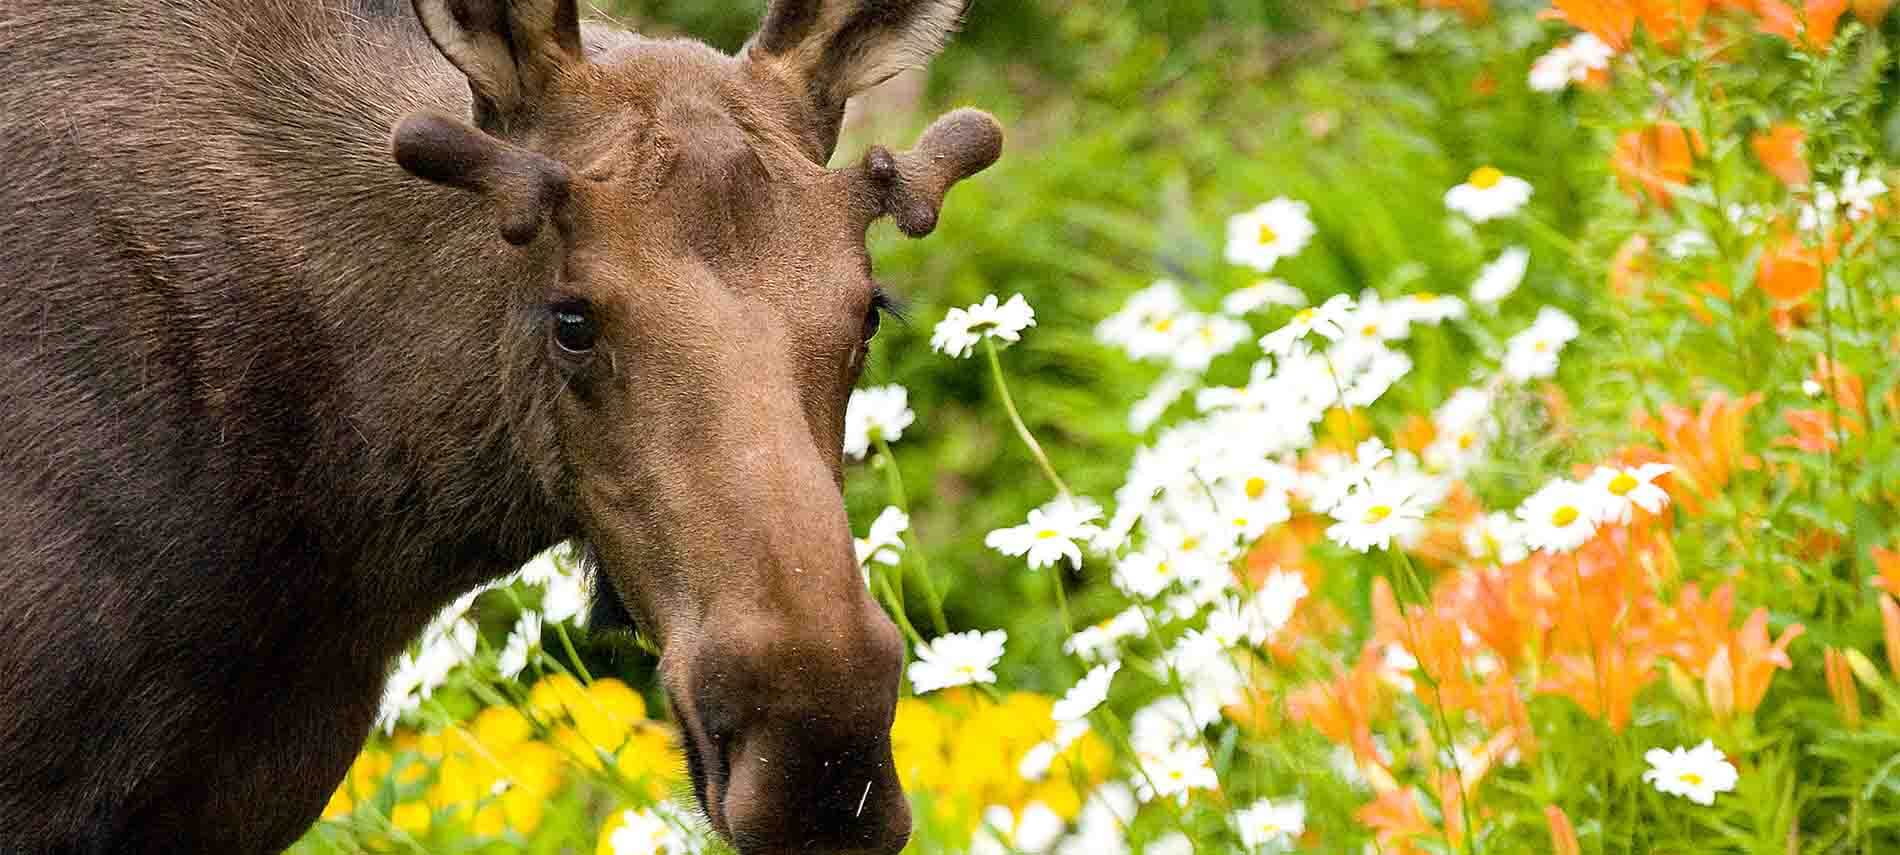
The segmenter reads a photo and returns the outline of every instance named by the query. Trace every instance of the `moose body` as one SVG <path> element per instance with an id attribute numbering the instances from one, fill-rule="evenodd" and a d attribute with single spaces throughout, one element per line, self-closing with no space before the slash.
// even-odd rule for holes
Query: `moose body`
<path id="1" fill-rule="evenodd" d="M 918 156 L 874 151 L 859 168 L 826 170 L 845 97 L 939 47 L 962 3 L 777 2 L 743 56 L 578 23 L 570 0 L 98 0 L 13 0 L 0 7 L 0 853 L 277 852 L 312 823 L 371 728 L 390 661 L 443 604 L 566 538 L 597 556 L 600 596 L 632 615 L 658 641 L 702 806 L 743 852 L 895 852 L 909 824 L 889 758 L 888 728 L 902 646 L 858 583 L 838 489 L 838 425 L 874 314 L 862 229 L 879 214 L 926 233 L 949 184 L 993 161 L 999 140 L 987 118 L 964 113 L 932 130 Z M 771 777 L 731 764 L 740 749 L 779 761 Z"/>

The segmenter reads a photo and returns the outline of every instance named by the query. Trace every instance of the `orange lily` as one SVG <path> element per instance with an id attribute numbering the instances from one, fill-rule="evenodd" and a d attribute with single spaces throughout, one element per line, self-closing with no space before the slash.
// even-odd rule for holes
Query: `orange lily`
<path id="1" fill-rule="evenodd" d="M 1737 466 L 1749 470 L 1759 468 L 1761 460 L 1744 452 L 1743 436 L 1746 414 L 1764 400 L 1759 392 L 1737 399 L 1717 391 L 1706 398 L 1699 409 L 1694 411 L 1674 405 L 1663 405 L 1659 416 L 1638 416 L 1638 427 L 1654 434 L 1663 447 L 1669 462 L 1677 467 L 1679 477 L 1672 478 L 1665 488 L 1691 515 L 1700 513 L 1702 499 L 1715 497 L 1726 486 Z"/>
<path id="2" fill-rule="evenodd" d="M 1890 670 L 1896 677 L 1900 679 L 1900 603 L 1896 602 L 1892 596 L 1883 594 L 1878 598 L 1882 617 L 1884 646 Z"/>
<path id="3" fill-rule="evenodd" d="M 1790 303 L 1802 300 L 1822 285 L 1823 258 L 1820 250 L 1807 245 L 1796 235 L 1784 234 L 1768 247 L 1758 262 L 1757 284 L 1770 298 L 1782 303 Z"/>
<path id="4" fill-rule="evenodd" d="M 1837 649 L 1830 646 L 1824 651 L 1824 671 L 1828 690 L 1837 707 L 1841 710 L 1843 722 L 1849 729 L 1858 730 L 1861 723 L 1861 711 L 1857 684 L 1845 656 Z"/>
<path id="5" fill-rule="evenodd" d="M 1874 584 L 1889 594 L 1900 597 L 1900 552 L 1876 546 L 1870 550 L 1877 572 L 1877 577 Z"/>
<path id="6" fill-rule="evenodd" d="M 1699 135 L 1673 122 L 1660 122 L 1647 127 L 1627 131 L 1617 137 L 1611 165 L 1624 192 L 1638 199 L 1645 197 L 1666 208 L 1671 206 L 1673 189 L 1689 183 L 1696 157 L 1706 151 Z"/>
<path id="7" fill-rule="evenodd" d="M 1565 812 L 1557 805 L 1547 805 L 1544 810 L 1550 828 L 1553 855 L 1581 855 L 1581 847 L 1573 825 Z"/>
<path id="8" fill-rule="evenodd" d="M 1735 705 L 1738 712 L 1749 713 L 1758 708 L 1772 681 L 1775 671 L 1793 668 L 1786 650 L 1791 642 L 1805 633 L 1805 626 L 1791 623 L 1771 644 L 1767 629 L 1768 614 L 1766 608 L 1757 608 L 1729 642 L 1736 669 Z"/>
<path id="9" fill-rule="evenodd" d="M 1806 0 L 1802 10 L 1798 13 L 1789 0 L 1757 0 L 1757 11 L 1760 17 L 1759 29 L 1763 32 L 1779 36 L 1795 44 L 1817 50 L 1825 49 L 1834 39 L 1839 19 L 1848 9 L 1848 0 Z"/>
<path id="10" fill-rule="evenodd" d="M 1790 186 L 1804 185 L 1811 179 L 1810 171 L 1803 152 L 1806 135 L 1804 130 L 1794 124 L 1782 123 L 1754 136 L 1751 141 L 1751 146 L 1756 156 L 1768 171 L 1783 183 Z"/>

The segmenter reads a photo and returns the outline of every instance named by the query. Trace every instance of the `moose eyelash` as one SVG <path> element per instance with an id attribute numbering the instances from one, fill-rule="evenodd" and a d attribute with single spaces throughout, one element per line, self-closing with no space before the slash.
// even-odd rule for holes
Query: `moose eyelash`
<path id="1" fill-rule="evenodd" d="M 877 286 L 873 291 L 871 298 L 871 305 L 874 310 L 905 324 L 909 323 L 909 303 L 890 293 L 881 286 Z"/>

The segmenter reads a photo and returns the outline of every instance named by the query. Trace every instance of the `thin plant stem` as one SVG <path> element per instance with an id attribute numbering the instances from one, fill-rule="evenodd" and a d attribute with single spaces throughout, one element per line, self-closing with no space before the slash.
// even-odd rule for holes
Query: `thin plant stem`
<path id="1" fill-rule="evenodd" d="M 1431 707 L 1453 772 L 1458 794 L 1464 832 L 1454 844 L 1456 852 L 1472 851 L 1477 853 L 1476 828 L 1470 808 L 1470 799 L 1465 787 L 1462 765 L 1457 756 L 1457 747 L 1449 719 L 1445 713 L 1440 684 L 1429 668 L 1421 661 L 1419 671 L 1432 696 Z M 1429 594 L 1408 555 L 1403 549 L 1392 548 L 1387 550 L 1404 573 L 1416 593 L 1424 602 L 1429 603 Z M 1402 597 L 1394 596 L 1414 648 L 1423 650 L 1417 639 L 1415 625 Z"/>
<path id="2" fill-rule="evenodd" d="M 590 685 L 595 681 L 572 643 L 563 622 L 556 622 L 554 626 L 557 634 L 561 641 L 564 649 L 571 659 L 582 678 L 584 684 Z"/>
<path id="3" fill-rule="evenodd" d="M 890 583 L 890 576 L 896 574 L 880 574 L 874 577 L 882 586 L 883 593 L 895 620 L 900 628 L 915 646 L 923 646 L 925 641 L 910 622 Z"/>
<path id="4" fill-rule="evenodd" d="M 1008 388 L 993 341 L 985 337 L 983 344 L 987 360 L 991 368 L 992 376 L 1007 413 L 1019 436 L 1030 451 L 1044 474 L 1063 496 L 1071 495 L 1071 491 L 1054 469 L 1040 445 L 1022 419 Z"/>
<path id="5" fill-rule="evenodd" d="M 915 554 L 918 573 L 922 581 L 933 624 L 940 635 L 948 632 L 947 622 L 943 611 L 942 598 L 937 590 L 930 572 L 927 557 L 913 528 L 907 538 L 910 546 L 905 557 Z M 908 517 L 911 512 L 903 480 L 894 455 L 887 442 L 880 436 L 875 436 L 873 440 L 881 456 L 885 470 L 887 486 L 894 504 Z"/>

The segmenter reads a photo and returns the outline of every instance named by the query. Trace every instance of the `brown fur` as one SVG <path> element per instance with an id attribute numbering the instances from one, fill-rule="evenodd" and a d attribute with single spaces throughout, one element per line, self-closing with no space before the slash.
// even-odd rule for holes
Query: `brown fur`
<path id="1" fill-rule="evenodd" d="M 655 637 L 710 822 L 747 852 L 896 852 L 910 826 L 887 740 L 903 647 L 859 581 L 839 491 L 842 409 L 862 360 L 873 289 L 862 233 L 881 214 L 925 234 L 948 187 L 996 159 L 1001 135 L 985 115 L 947 116 L 912 154 L 873 152 L 859 168 L 826 170 L 844 98 L 940 46 L 962 0 L 779 0 L 742 56 L 575 23 L 567 0 L 262 0 L 7 0 L 0 24 L 0 853 L 269 853 L 290 844 L 314 818 L 366 735 L 390 660 L 442 604 L 565 537 L 583 539 L 624 608 Z M 591 352 L 571 355 L 552 340 L 552 314 L 579 306 L 600 329 Z"/>

